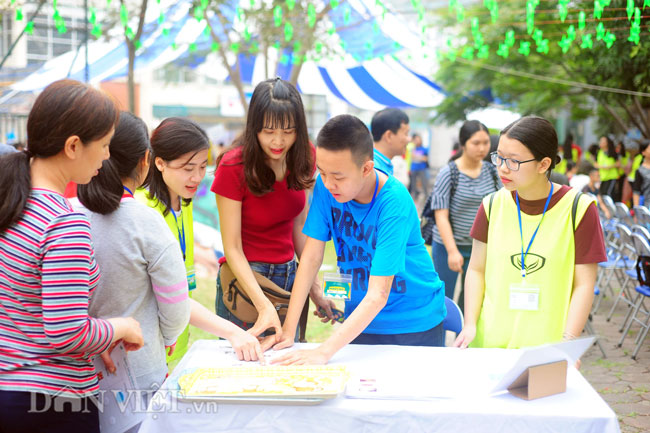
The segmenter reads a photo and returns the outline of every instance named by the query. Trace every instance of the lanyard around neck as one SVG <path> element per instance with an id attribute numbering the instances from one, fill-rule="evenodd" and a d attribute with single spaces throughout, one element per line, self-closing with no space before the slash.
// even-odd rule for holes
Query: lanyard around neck
<path id="1" fill-rule="evenodd" d="M 122 196 L 122 198 L 127 197 L 133 198 L 134 197 L 133 193 L 128 187 L 124 186 L 123 185 L 124 192 Z"/>
<path id="2" fill-rule="evenodd" d="M 356 234 L 356 228 L 360 228 L 363 223 L 371 211 L 375 201 L 378 190 L 379 181 L 379 177 L 377 172 L 375 169 L 376 181 L 375 188 L 371 202 L 368 210 L 364 216 L 359 224 L 355 227 L 353 224 L 353 231 L 352 236 L 354 237 Z M 337 253 L 338 257 L 342 257 L 343 240 L 339 236 L 339 244 Z M 332 232 L 338 233 L 336 229 Z M 343 226 L 341 223 L 340 225 L 342 228 Z M 341 230 L 341 235 L 342 233 L 343 227 Z"/>
<path id="3" fill-rule="evenodd" d="M 521 268 L 522 278 L 526 277 L 525 259 L 540 227 L 543 220 L 545 214 L 547 210 L 552 196 L 554 187 L 551 181 L 551 188 L 543 209 L 542 217 L 535 230 L 526 249 L 524 254 L 524 250 L 523 231 L 520 204 L 517 191 L 515 195 L 517 207 L 520 232 L 521 242 Z"/>
<path id="4" fill-rule="evenodd" d="M 184 262 L 186 258 L 186 242 L 185 237 L 184 222 L 182 214 L 181 217 L 181 224 L 179 228 L 178 220 L 177 216 L 173 208 L 170 207 L 170 210 L 175 220 L 177 231 L 178 229 L 178 236 L 181 249 L 183 256 Z"/>

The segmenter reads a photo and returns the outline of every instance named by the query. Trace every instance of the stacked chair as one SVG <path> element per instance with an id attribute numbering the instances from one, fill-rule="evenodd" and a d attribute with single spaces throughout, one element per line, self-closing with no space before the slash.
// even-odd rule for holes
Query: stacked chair
<path id="1" fill-rule="evenodd" d="M 585 332 L 594 333 L 591 320 L 593 314 L 597 314 L 604 297 L 610 296 L 614 301 L 605 318 L 609 322 L 617 310 L 625 310 L 625 318 L 619 330 L 622 334 L 617 347 L 621 347 L 633 327 L 640 327 L 634 343 L 635 347 L 631 358 L 636 359 L 650 328 L 650 311 L 645 303 L 650 296 L 650 275 L 645 276 L 643 266 L 637 266 L 638 261 L 650 260 L 650 210 L 642 206 L 634 206 L 632 213 L 624 203 L 615 203 L 609 196 L 602 196 L 602 207 L 606 207 L 607 213 L 600 209 L 601 225 L 605 239 L 608 261 L 599 263 L 594 304 Z M 650 274 L 650 266 L 647 266 L 648 272 Z M 641 274 L 636 273 L 638 267 Z M 600 350 L 605 354 L 601 345 Z"/>

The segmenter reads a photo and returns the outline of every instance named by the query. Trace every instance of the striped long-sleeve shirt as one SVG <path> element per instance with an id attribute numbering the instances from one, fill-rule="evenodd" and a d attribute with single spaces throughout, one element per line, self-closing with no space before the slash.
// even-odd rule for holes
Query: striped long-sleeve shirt
<path id="1" fill-rule="evenodd" d="M 88 317 L 88 308 L 90 297 L 99 280 L 99 269 L 94 258 L 88 221 L 84 215 L 74 211 L 66 199 L 56 192 L 34 188 L 31 193 L 20 220 L 0 235 L 0 390 L 37 392 L 56 395 L 85 397 L 98 391 L 98 382 L 90 357 L 105 351 L 113 338 L 113 328 L 107 321 Z"/>

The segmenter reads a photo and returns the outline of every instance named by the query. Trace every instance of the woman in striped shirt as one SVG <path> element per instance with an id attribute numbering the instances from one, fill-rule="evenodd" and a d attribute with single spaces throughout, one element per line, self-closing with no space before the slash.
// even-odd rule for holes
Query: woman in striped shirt
<path id="1" fill-rule="evenodd" d="M 441 170 L 436 179 L 432 200 L 432 207 L 435 211 L 435 222 L 432 246 L 432 255 L 435 269 L 445 284 L 445 295 L 453 300 L 458 273 L 466 273 L 472 249 L 472 240 L 469 235 L 476 213 L 484 196 L 498 189 L 500 185 L 494 166 L 483 161 L 490 149 L 490 139 L 487 127 L 477 120 L 465 121 L 459 132 L 461 155 Z M 464 283 L 461 279 L 461 291 L 459 295 L 458 303 L 462 309 L 464 305 Z"/>
<path id="2" fill-rule="evenodd" d="M 138 322 L 131 318 L 96 319 L 88 316 L 88 306 L 91 295 L 99 280 L 99 270 L 94 259 L 88 220 L 81 214 L 74 211 L 62 194 L 70 181 L 81 184 L 89 182 L 109 156 L 109 144 L 118 115 L 114 102 L 102 92 L 75 81 L 63 80 L 49 85 L 35 101 L 27 122 L 28 150 L 0 157 L 0 432 L 28 431 L 68 432 L 75 431 L 99 432 L 98 413 L 94 398 L 98 391 L 98 383 L 91 357 L 105 351 L 112 343 L 122 340 L 128 350 L 137 350 L 144 344 Z"/>

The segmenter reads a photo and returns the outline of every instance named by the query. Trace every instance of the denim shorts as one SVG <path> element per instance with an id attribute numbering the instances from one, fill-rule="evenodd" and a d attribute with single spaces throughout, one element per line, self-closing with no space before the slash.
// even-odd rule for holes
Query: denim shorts
<path id="1" fill-rule="evenodd" d="M 248 262 L 252 270 L 264 276 L 285 290 L 290 292 L 293 286 L 297 265 L 295 259 L 289 262 L 281 264 L 271 264 L 259 262 Z M 220 271 L 216 281 L 216 295 L 215 310 L 217 315 L 239 326 L 244 329 L 249 329 L 255 324 L 243 322 L 235 317 L 227 308 L 223 302 L 223 289 L 221 285 Z"/>

